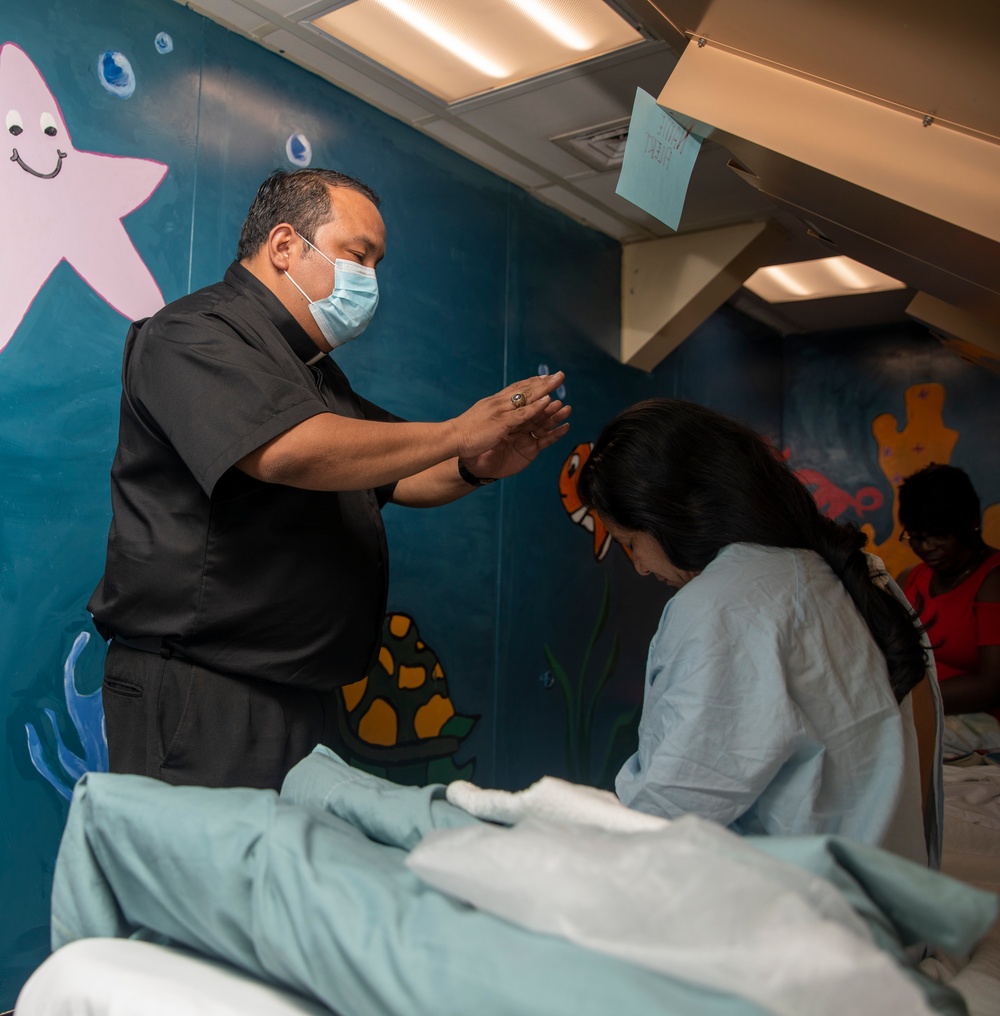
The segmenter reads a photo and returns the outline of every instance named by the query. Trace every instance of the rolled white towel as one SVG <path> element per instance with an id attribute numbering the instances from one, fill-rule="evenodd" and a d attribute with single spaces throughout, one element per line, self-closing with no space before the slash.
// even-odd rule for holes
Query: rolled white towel
<path id="1" fill-rule="evenodd" d="M 661 829 L 669 825 L 669 820 L 635 811 L 622 804 L 613 793 L 592 787 L 571 783 L 556 777 L 546 776 L 522 791 L 512 792 L 480 788 L 466 781 L 455 781 L 447 787 L 447 798 L 449 802 L 479 818 L 508 825 L 515 825 L 526 818 L 535 817 L 568 824 L 584 825 L 617 832 L 645 832 Z"/>

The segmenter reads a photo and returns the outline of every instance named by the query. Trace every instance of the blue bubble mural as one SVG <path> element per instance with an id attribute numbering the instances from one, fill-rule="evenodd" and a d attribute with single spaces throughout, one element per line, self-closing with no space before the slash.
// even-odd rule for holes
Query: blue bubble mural
<path id="1" fill-rule="evenodd" d="M 555 391 L 555 396 L 557 399 L 565 401 L 567 392 L 566 385 L 562 383 Z M 537 370 L 538 375 L 543 376 L 550 373 L 549 365 L 545 363 L 539 363 Z"/>
<path id="2" fill-rule="evenodd" d="M 172 38 L 167 32 L 159 32 L 156 36 L 154 42 L 155 47 L 158 53 L 165 55 L 173 51 L 174 46 Z"/>
<path id="3" fill-rule="evenodd" d="M 97 62 L 98 77 L 103 87 L 110 93 L 122 99 L 130 98 L 135 90 L 136 81 L 130 62 L 122 53 L 108 50 L 100 55 Z"/>
<path id="4" fill-rule="evenodd" d="M 285 149 L 288 160 L 298 167 L 305 168 L 310 165 L 312 158 L 312 147 L 307 137 L 301 133 L 294 133 L 287 138 Z"/>

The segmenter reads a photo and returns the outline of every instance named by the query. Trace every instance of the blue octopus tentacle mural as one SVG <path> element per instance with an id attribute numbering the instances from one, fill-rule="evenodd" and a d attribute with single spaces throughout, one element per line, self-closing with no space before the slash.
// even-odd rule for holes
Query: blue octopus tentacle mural
<path id="1" fill-rule="evenodd" d="M 82 759 L 70 750 L 63 739 L 55 712 L 47 707 L 44 711 L 55 739 L 59 770 L 49 763 L 38 731 L 32 723 L 26 724 L 28 751 L 36 770 L 66 799 L 70 799 L 77 780 L 87 771 L 108 771 L 108 753 L 100 688 L 89 694 L 82 694 L 76 689 L 75 672 L 77 660 L 89 642 L 90 634 L 82 631 L 76 638 L 64 664 L 63 688 L 67 712 L 79 737 L 84 753 Z"/>

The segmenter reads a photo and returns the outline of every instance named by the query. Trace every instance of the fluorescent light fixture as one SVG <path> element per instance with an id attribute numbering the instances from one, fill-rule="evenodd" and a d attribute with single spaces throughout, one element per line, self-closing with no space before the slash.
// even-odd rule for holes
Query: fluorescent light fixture
<path id="1" fill-rule="evenodd" d="M 558 43 L 578 51 L 582 51 L 590 48 L 590 40 L 571 23 L 562 17 L 543 0 L 510 0 L 511 5 L 529 18 L 546 32 Z"/>
<path id="2" fill-rule="evenodd" d="M 310 21 L 314 27 L 449 104 L 548 73 L 644 41 L 644 36 L 602 0 L 351 0 Z"/>
<path id="3" fill-rule="evenodd" d="M 769 303 L 782 303 L 902 289 L 907 288 L 904 283 L 844 256 L 837 256 L 758 269 L 743 286 Z"/>
<path id="4" fill-rule="evenodd" d="M 403 22 L 415 29 L 436 45 L 449 51 L 470 67 L 491 78 L 497 79 L 504 78 L 509 74 L 509 70 L 490 59 L 487 55 L 464 42 L 443 24 L 433 18 L 426 15 L 417 5 L 406 0 L 377 0 L 380 4 Z"/>

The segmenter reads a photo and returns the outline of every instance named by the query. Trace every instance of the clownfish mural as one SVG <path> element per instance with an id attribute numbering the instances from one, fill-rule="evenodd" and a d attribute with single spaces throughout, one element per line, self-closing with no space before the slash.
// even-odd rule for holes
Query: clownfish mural
<path id="1" fill-rule="evenodd" d="M 599 561 L 603 560 L 611 546 L 612 538 L 603 522 L 597 514 L 582 504 L 577 489 L 577 477 L 580 470 L 589 457 L 594 443 L 579 443 L 563 463 L 559 479 L 559 489 L 563 507 L 572 522 L 590 532 L 593 538 L 593 552 L 595 560 Z"/>

